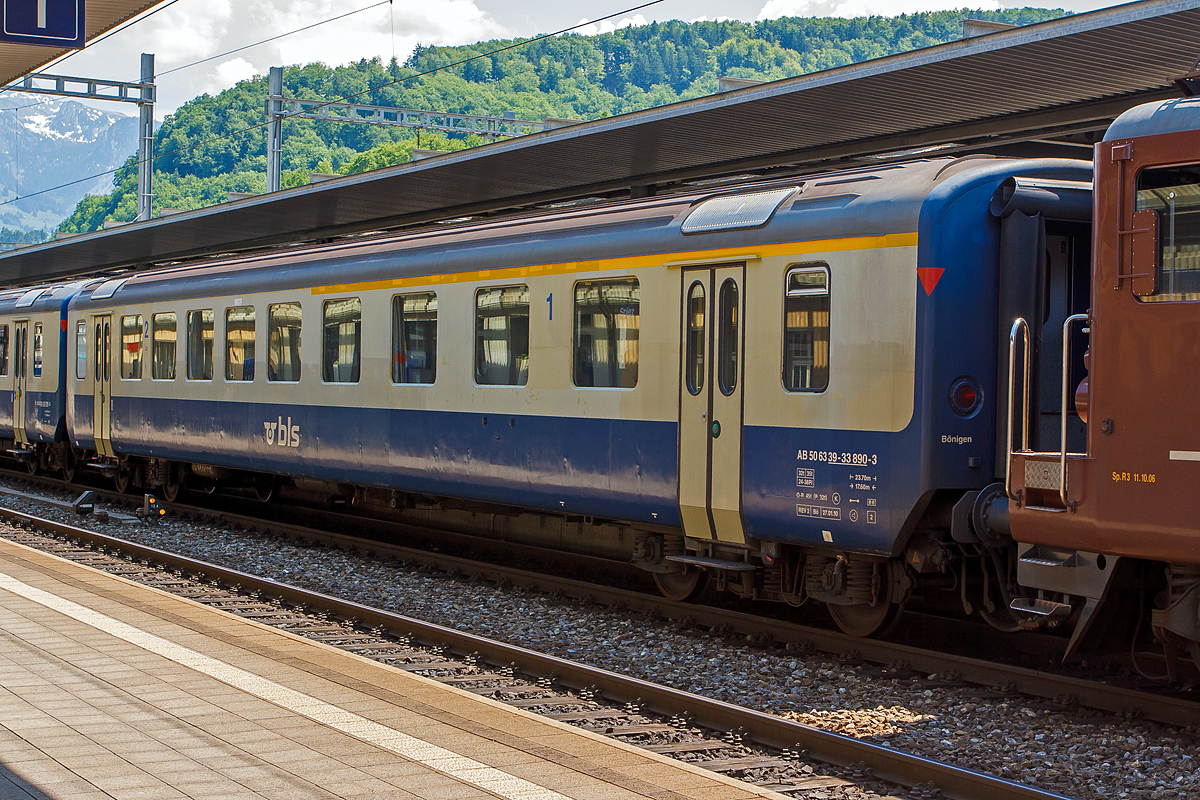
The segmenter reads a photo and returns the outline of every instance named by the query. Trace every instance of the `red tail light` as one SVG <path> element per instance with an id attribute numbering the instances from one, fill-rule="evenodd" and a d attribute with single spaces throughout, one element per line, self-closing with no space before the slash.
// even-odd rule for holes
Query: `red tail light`
<path id="1" fill-rule="evenodd" d="M 963 417 L 971 417 L 978 411 L 982 403 L 982 391 L 975 379 L 968 377 L 960 377 L 951 384 L 949 395 L 950 406 L 955 413 Z"/>

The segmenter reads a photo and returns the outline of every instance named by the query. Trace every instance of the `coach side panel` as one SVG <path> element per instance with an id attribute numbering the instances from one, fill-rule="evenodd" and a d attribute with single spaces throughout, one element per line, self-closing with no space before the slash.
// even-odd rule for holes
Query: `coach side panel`
<path id="1" fill-rule="evenodd" d="M 113 442 L 118 452 L 340 481 L 668 525 L 678 524 L 676 442 L 678 351 L 677 271 L 616 267 L 530 277 L 525 270 L 491 270 L 486 275 L 404 280 L 402 288 L 365 284 L 121 307 L 114 312 L 114 324 L 120 331 L 126 318 L 140 318 L 142 366 L 136 378 L 125 365 L 113 378 Z M 636 343 L 638 382 L 630 388 L 577 388 L 573 382 L 574 295 L 578 282 L 626 282 L 636 279 L 640 296 Z M 474 380 L 479 292 L 523 286 L 529 290 L 526 385 L 481 385 Z M 392 382 L 392 302 L 399 295 L 432 293 L 438 297 L 436 379 L 430 386 Z M 358 382 L 328 381 L 323 373 L 323 314 L 327 303 L 361 302 L 361 364 Z M 293 303 L 301 306 L 300 373 L 298 381 L 267 380 L 272 358 L 267 335 L 272 306 Z M 254 374 L 249 382 L 228 377 L 230 313 L 242 319 L 254 308 Z M 214 346 L 208 373 L 189 368 L 189 314 L 211 311 Z M 155 318 L 174 313 L 177 339 L 173 373 L 168 376 L 165 336 L 155 343 Z M 90 394 L 77 391 L 74 398 L 76 441 L 85 443 Z M 128 360 L 128 343 L 118 355 Z"/>
<path id="2" fill-rule="evenodd" d="M 748 272 L 743 511 L 749 531 L 758 538 L 842 549 L 887 552 L 922 493 L 921 475 L 913 467 L 913 448 L 920 446 L 913 433 L 916 372 L 917 247 L 914 234 L 869 237 L 821 252 L 764 262 Z M 789 296 L 789 274 L 828 270 L 827 297 Z"/>

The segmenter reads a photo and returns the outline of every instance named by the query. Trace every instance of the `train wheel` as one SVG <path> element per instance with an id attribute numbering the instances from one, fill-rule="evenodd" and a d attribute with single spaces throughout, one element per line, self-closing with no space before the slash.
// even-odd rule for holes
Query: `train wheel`
<path id="1" fill-rule="evenodd" d="M 688 567 L 683 572 L 653 573 L 655 582 L 662 595 L 669 600 L 677 602 L 684 602 L 700 594 L 705 587 L 704 572 L 698 568 Z"/>
<path id="2" fill-rule="evenodd" d="M 114 487 L 118 493 L 126 493 L 131 485 L 131 471 L 124 467 L 120 467 L 113 473 Z"/>
<path id="3" fill-rule="evenodd" d="M 40 460 L 38 455 L 36 452 L 32 452 L 29 458 L 26 459 L 25 464 L 28 474 L 33 475 L 37 475 L 40 470 Z"/>
<path id="4" fill-rule="evenodd" d="M 168 502 L 175 502 L 184 489 L 185 479 L 183 473 L 183 467 L 180 465 L 172 464 L 168 470 L 167 480 L 162 485 L 164 499 Z"/>
<path id="5" fill-rule="evenodd" d="M 256 498 L 261 502 L 265 503 L 270 501 L 274 494 L 276 486 L 276 480 L 274 475 L 260 475 L 255 477 L 253 486 Z"/>
<path id="6" fill-rule="evenodd" d="M 882 601 L 873 606 L 865 604 L 843 605 L 827 605 L 828 609 L 834 621 L 843 632 L 851 636 L 862 638 L 886 634 L 894 625 L 898 619 L 902 610 L 902 605 L 889 601 Z"/>
<path id="7" fill-rule="evenodd" d="M 68 451 L 63 465 L 61 468 L 61 474 L 64 481 L 68 483 L 72 483 L 76 480 L 78 473 L 78 463 L 73 453 Z"/>

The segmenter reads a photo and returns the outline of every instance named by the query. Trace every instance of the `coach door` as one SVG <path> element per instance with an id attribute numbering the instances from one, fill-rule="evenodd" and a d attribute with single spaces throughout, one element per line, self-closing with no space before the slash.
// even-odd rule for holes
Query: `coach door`
<path id="1" fill-rule="evenodd" d="M 97 454 L 103 456 L 112 456 L 111 435 L 111 371 L 112 351 L 111 342 L 112 336 L 111 315 L 93 317 L 94 338 L 93 379 L 94 392 L 93 415 L 93 426 Z"/>
<path id="2" fill-rule="evenodd" d="M 15 441 L 23 444 L 28 442 L 25 427 L 27 358 L 28 352 L 28 321 L 15 322 L 14 328 L 13 369 L 14 382 L 13 401 L 13 421 Z"/>
<path id="3" fill-rule="evenodd" d="M 742 470 L 744 265 L 684 270 L 682 285 L 683 310 L 679 440 L 679 503 L 686 536 L 735 543 L 745 543 L 741 506 Z"/>

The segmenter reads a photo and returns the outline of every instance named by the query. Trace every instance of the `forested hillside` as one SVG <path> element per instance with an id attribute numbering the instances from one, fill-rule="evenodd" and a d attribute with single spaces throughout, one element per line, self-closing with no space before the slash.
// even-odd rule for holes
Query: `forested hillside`
<path id="1" fill-rule="evenodd" d="M 591 120 L 713 94 L 720 76 L 774 80 L 959 39 L 962 19 L 972 17 L 1024 25 L 1063 15 L 1061 10 L 1023 9 L 993 12 L 967 10 L 869 18 L 789 18 L 753 23 L 736 22 L 657 23 L 594 36 L 567 35 L 541 40 L 491 56 L 485 55 L 514 42 L 490 41 L 462 47 L 419 47 L 403 65 L 370 60 L 334 68 L 319 64 L 290 67 L 283 73 L 286 97 L 332 100 L 349 97 L 364 104 L 498 116 L 510 111 L 520 119 L 559 117 Z M 224 201 L 227 192 L 261 192 L 266 190 L 264 114 L 266 78 L 245 81 L 215 96 L 203 95 L 180 107 L 155 133 L 155 208 L 196 208 Z M 404 129 L 340 123 L 290 120 L 284 122 L 284 187 L 308 182 L 308 172 L 353 173 L 407 161 L 415 147 L 449 150 L 482 144 L 476 137 L 459 138 Z M 136 171 L 127 168 L 116 175 L 112 194 L 86 197 L 59 229 L 70 232 L 96 230 L 107 220 L 131 220 L 135 215 Z M 421 73 L 467 60 L 433 74 Z"/>

